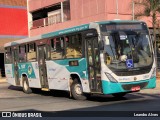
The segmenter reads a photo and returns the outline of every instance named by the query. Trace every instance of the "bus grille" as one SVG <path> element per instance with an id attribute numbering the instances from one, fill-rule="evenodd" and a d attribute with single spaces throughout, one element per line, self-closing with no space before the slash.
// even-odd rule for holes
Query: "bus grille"
<path id="1" fill-rule="evenodd" d="M 132 84 L 126 84 L 122 85 L 123 89 L 126 90 L 131 90 L 132 87 L 140 86 L 141 89 L 147 86 L 148 84 L 148 82 L 142 82 L 144 83 Z"/>
<path id="2" fill-rule="evenodd" d="M 136 75 L 145 74 L 150 72 L 150 69 L 144 69 L 146 70 L 142 70 L 128 71 L 122 72 L 118 71 L 114 73 L 118 76 L 129 76 Z"/>

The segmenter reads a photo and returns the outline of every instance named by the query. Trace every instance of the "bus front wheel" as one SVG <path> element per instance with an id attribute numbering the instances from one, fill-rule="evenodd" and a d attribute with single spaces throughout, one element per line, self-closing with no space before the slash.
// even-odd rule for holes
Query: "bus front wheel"
<path id="1" fill-rule="evenodd" d="M 112 94 L 114 97 L 119 98 L 123 97 L 128 93 L 123 92 L 125 93 L 116 93 Z"/>
<path id="2" fill-rule="evenodd" d="M 30 87 L 29 86 L 28 80 L 25 76 L 23 79 L 23 92 L 28 94 L 32 93 L 32 91 Z"/>
<path id="3" fill-rule="evenodd" d="M 80 81 L 79 83 L 77 78 L 76 77 L 73 81 L 72 85 L 71 86 L 71 92 L 74 99 L 79 100 L 85 100 L 87 98 L 84 94 L 83 92 L 82 85 L 81 86 Z"/>

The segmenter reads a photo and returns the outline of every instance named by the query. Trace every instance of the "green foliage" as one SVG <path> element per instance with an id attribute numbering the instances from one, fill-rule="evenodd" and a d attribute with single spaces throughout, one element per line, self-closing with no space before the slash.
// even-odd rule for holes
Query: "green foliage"
<path id="1" fill-rule="evenodd" d="M 147 17 L 151 16 L 152 18 L 152 24 L 156 24 L 157 20 L 157 13 L 160 12 L 160 0 L 134 0 L 135 6 L 135 17 L 136 19 L 140 19 L 142 17 Z"/>
<path id="2" fill-rule="evenodd" d="M 156 53 L 157 44 L 157 40 L 158 41 L 156 38 L 156 29 L 160 27 L 160 21 L 157 20 L 157 17 L 160 12 L 160 0 L 134 0 L 135 6 L 135 19 L 139 19 L 143 17 L 150 17 L 152 18 L 151 23 L 152 21 L 153 31 L 153 35 L 154 49 Z M 132 1 L 133 3 L 133 0 Z M 157 63 L 157 60 L 156 61 Z"/>

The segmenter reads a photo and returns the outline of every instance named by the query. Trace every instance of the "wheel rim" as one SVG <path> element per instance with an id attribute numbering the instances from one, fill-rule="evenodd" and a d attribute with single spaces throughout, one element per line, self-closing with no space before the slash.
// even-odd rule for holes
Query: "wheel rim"
<path id="1" fill-rule="evenodd" d="M 74 88 L 75 89 L 75 93 L 78 95 L 81 95 L 82 93 L 82 88 L 80 84 L 76 84 Z"/>
<path id="2" fill-rule="evenodd" d="M 27 90 L 28 88 L 27 82 L 25 80 L 24 82 L 24 90 Z"/>

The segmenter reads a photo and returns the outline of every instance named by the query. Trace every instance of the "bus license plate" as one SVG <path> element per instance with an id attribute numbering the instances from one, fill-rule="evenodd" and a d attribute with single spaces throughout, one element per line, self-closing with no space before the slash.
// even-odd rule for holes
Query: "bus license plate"
<path id="1" fill-rule="evenodd" d="M 136 87 L 132 87 L 131 90 L 134 91 L 139 91 L 140 90 L 140 86 L 134 86 Z"/>

